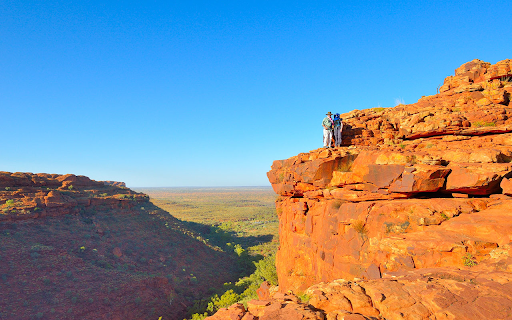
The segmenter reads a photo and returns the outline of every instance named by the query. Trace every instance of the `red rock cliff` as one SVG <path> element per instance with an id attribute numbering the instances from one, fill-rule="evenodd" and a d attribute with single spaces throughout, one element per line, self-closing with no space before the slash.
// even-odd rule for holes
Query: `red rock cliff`
<path id="1" fill-rule="evenodd" d="M 72 213 L 77 213 L 82 209 L 98 206 L 113 208 L 130 208 L 138 203 L 150 201 L 148 196 L 138 193 L 124 187 L 124 183 L 95 181 L 83 176 L 77 176 L 72 174 L 62 175 L 41 173 L 37 174 L 0 172 L 0 202 L 1 208 L 0 221 L 29 219 L 47 216 L 57 216 Z"/>
<path id="2" fill-rule="evenodd" d="M 455 76 L 448 77 L 437 95 L 421 98 L 417 103 L 388 109 L 378 108 L 353 111 L 342 115 L 345 124 L 343 148 L 319 149 L 274 162 L 267 176 L 279 197 L 276 206 L 280 221 L 280 245 L 277 256 L 279 291 L 308 292 L 312 297 L 310 304 L 325 312 L 317 318 L 342 319 L 342 315 L 357 313 L 366 317 L 393 319 L 509 319 L 512 312 L 511 280 L 512 196 L 512 105 L 510 98 L 512 91 L 512 60 L 507 59 L 494 65 L 478 60 L 473 60 L 456 69 Z"/>

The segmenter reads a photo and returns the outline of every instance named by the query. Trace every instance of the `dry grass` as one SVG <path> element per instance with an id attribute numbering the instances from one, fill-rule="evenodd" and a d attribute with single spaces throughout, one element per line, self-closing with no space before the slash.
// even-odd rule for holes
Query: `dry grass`
<path id="1" fill-rule="evenodd" d="M 352 226 L 356 232 L 363 236 L 367 235 L 368 231 L 368 230 L 365 225 L 365 222 L 361 220 L 356 220 L 356 221 L 352 223 Z"/>

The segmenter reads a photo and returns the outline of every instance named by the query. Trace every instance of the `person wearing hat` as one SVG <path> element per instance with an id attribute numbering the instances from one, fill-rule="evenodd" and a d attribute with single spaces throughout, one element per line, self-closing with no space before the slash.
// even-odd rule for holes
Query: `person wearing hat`
<path id="1" fill-rule="evenodd" d="M 331 117 L 332 113 L 328 112 L 322 122 L 323 130 L 323 138 L 324 148 L 328 148 L 331 147 L 333 121 Z"/>

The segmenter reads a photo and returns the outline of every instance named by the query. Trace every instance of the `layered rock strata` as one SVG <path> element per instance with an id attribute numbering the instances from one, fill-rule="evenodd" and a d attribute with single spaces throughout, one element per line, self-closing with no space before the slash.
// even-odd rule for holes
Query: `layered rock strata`
<path id="1" fill-rule="evenodd" d="M 512 314 L 512 260 L 511 256 L 512 216 L 512 104 L 512 60 L 507 59 L 494 65 L 478 60 L 473 60 L 456 69 L 454 76 L 447 77 L 436 95 L 421 98 L 417 103 L 388 109 L 380 108 L 353 111 L 342 115 L 345 124 L 343 147 L 331 149 L 319 149 L 274 162 L 268 176 L 274 190 L 280 196 L 275 203 L 280 222 L 280 245 L 277 255 L 277 270 L 279 277 L 279 293 L 250 302 L 247 309 L 236 305 L 222 312 L 232 315 L 235 308 L 241 319 L 457 319 L 510 319 Z M 310 300 L 306 303 L 285 292 L 304 293 Z"/>
<path id="2" fill-rule="evenodd" d="M 467 269 L 511 271 L 510 246 L 512 226 L 511 176 L 512 172 L 512 120 L 508 116 L 512 111 L 509 101 L 512 85 L 506 76 L 496 78 L 496 72 L 508 75 L 512 61 L 506 60 L 494 65 L 475 60 L 457 68 L 455 76 L 447 78 L 440 94 L 420 99 L 418 103 L 381 110 L 371 109 L 351 112 L 341 116 L 349 123 L 345 143 L 351 146 L 332 149 L 319 149 L 274 162 L 268 176 L 276 193 L 280 195 L 276 205 L 280 221 L 280 248 L 278 252 L 277 265 L 281 290 L 304 290 L 314 283 L 339 279 L 377 279 L 389 272 L 424 268 L 447 267 Z M 488 88 L 492 85 L 503 99 L 491 99 Z M 477 101 L 490 99 L 484 107 Z"/>
<path id="3" fill-rule="evenodd" d="M 124 183 L 109 181 L 94 181 L 87 177 L 70 174 L 65 175 L 38 173 L 40 174 L 0 172 L 0 221 L 30 219 L 48 216 L 58 216 L 72 213 L 76 214 L 83 210 L 98 207 L 129 209 L 138 204 L 149 201 L 149 197 L 126 188 Z"/>
<path id="4" fill-rule="evenodd" d="M 221 310 L 209 319 L 325 319 L 330 320 L 397 319 L 512 319 L 512 92 L 512 60 L 506 59 L 494 65 L 478 60 L 466 63 L 455 70 L 455 75 L 447 77 L 436 95 L 423 97 L 415 104 L 353 111 L 342 115 L 345 124 L 343 147 L 331 149 L 318 149 L 283 160 L 275 161 L 267 175 L 278 197 L 276 207 L 280 222 L 280 245 L 277 255 L 278 288 L 270 288 L 264 284 L 259 291 L 259 300 L 249 301 L 246 307 L 239 303 Z"/>
<path id="5" fill-rule="evenodd" d="M 511 319 L 512 309 L 512 302 L 510 293 L 511 273 L 505 272 L 496 272 L 484 273 L 444 268 L 435 268 L 396 273 L 390 277 L 372 280 L 349 280 L 339 279 L 327 283 L 323 282 L 311 286 L 300 297 L 290 292 L 286 293 L 277 292 L 267 287 L 267 294 L 260 294 L 258 300 L 249 301 L 246 307 L 241 304 L 236 304 L 220 310 L 207 320 L 239 319 L 246 320 L 306 319 L 313 320 L 358 320 L 449 319 Z"/>

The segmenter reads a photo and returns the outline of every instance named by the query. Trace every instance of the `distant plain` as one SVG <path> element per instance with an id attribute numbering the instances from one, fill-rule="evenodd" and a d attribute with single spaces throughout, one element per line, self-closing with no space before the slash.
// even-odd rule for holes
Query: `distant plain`
<path id="1" fill-rule="evenodd" d="M 278 219 L 275 212 L 275 203 L 276 195 L 271 187 L 186 187 L 180 188 L 175 187 L 171 188 L 131 188 L 134 190 L 149 195 L 152 203 L 188 225 L 192 229 L 200 233 L 215 244 L 223 248 L 226 242 L 235 242 L 254 255 L 260 254 L 265 256 L 276 251 L 278 243 Z"/>

